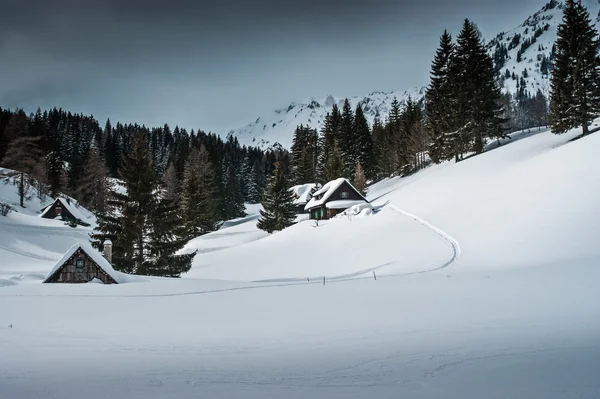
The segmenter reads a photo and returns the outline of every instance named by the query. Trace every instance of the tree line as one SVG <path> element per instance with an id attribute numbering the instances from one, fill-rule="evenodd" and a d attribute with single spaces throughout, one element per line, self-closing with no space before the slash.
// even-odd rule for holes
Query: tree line
<path id="1" fill-rule="evenodd" d="M 25 206 L 30 187 L 35 187 L 39 197 L 69 195 L 98 216 L 99 226 L 92 239 L 101 247 L 104 238 L 113 240 L 116 269 L 132 273 L 175 276 L 189 268 L 190 257 L 175 257 L 175 253 L 186 241 L 216 229 L 221 222 L 245 215 L 244 202 L 257 203 L 261 201 L 269 176 L 274 172 L 276 160 L 286 174 L 289 167 L 289 152 L 277 146 L 264 151 L 259 148 L 241 146 L 235 137 L 229 136 L 224 140 L 215 134 L 169 127 L 149 128 L 135 124 L 113 124 L 108 120 L 103 129 L 95 118 L 58 109 L 26 115 L 23 110 L 12 111 L 0 109 L 0 165 L 13 171 L 3 173 L 9 177 L 16 177 L 21 206 Z"/>

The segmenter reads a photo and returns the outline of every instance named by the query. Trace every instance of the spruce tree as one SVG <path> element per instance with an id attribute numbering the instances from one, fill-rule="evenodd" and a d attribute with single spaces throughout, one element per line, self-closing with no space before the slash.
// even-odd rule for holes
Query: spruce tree
<path id="1" fill-rule="evenodd" d="M 109 177 L 109 172 L 97 149 L 92 149 L 88 153 L 80 183 L 75 191 L 76 196 L 81 204 L 92 211 L 102 214 L 106 213 L 108 200 L 112 187 L 112 183 Z"/>
<path id="2" fill-rule="evenodd" d="M 600 113 L 600 77 L 597 51 L 599 44 L 596 30 L 593 25 L 587 10 L 580 1 L 572 0 L 566 0 L 563 9 L 563 19 L 557 30 L 558 38 L 553 48 L 554 56 L 554 65 L 551 80 L 550 118 L 552 131 L 557 134 L 564 133 L 573 128 L 581 126 L 585 136 L 589 131 L 589 125 Z"/>
<path id="3" fill-rule="evenodd" d="M 494 139 L 504 137 L 505 133 L 503 125 L 506 121 L 502 118 L 501 91 L 497 82 L 492 58 L 488 54 L 480 32 L 474 24 L 467 19 L 464 23 L 461 31 L 457 38 L 457 47 L 449 68 L 448 83 L 451 93 L 451 104 L 452 114 L 450 131 L 445 135 L 449 139 L 446 153 L 453 154 L 456 160 L 460 160 L 465 152 L 471 151 L 477 154 L 482 153 L 487 138 Z"/>
<path id="4" fill-rule="evenodd" d="M 369 126 L 363 112 L 362 106 L 359 104 L 356 108 L 354 118 L 354 126 L 356 145 L 357 150 L 355 155 L 357 162 L 361 164 L 365 174 L 369 178 L 373 178 L 374 173 L 373 170 L 374 166 L 373 153 L 373 140 Z"/>
<path id="5" fill-rule="evenodd" d="M 317 180 L 321 183 L 325 183 L 331 180 L 326 175 L 326 166 L 330 163 L 329 158 L 336 146 L 338 146 L 338 141 L 340 133 L 341 117 L 338 106 L 334 104 L 330 113 L 326 115 L 319 139 L 319 152 L 317 168 Z"/>
<path id="6" fill-rule="evenodd" d="M 445 30 L 440 39 L 440 43 L 431 67 L 430 78 L 431 80 L 425 95 L 426 103 L 427 127 L 431 131 L 432 139 L 429 149 L 429 155 L 433 162 L 438 163 L 445 159 L 444 152 L 446 144 L 444 140 L 444 134 L 449 131 L 452 110 L 450 98 L 452 94 L 448 82 L 448 78 L 449 70 L 455 49 L 451 35 Z"/>
<path id="7" fill-rule="evenodd" d="M 294 224 L 295 217 L 294 204 L 294 195 L 289 189 L 290 187 L 279 162 L 276 162 L 274 174 L 269 183 L 265 192 L 262 203 L 263 208 L 260 212 L 260 217 L 256 227 L 269 233 L 282 230 Z"/>
<path id="8" fill-rule="evenodd" d="M 344 162 L 344 175 L 338 177 L 349 177 L 354 170 L 355 166 L 358 161 L 357 140 L 355 132 L 354 115 L 349 100 L 346 98 L 343 105 L 341 116 L 340 130 L 337 142 Z"/>
<path id="9" fill-rule="evenodd" d="M 328 157 L 326 165 L 325 165 L 323 173 L 323 180 L 327 182 L 343 177 L 347 174 L 345 165 L 344 160 L 337 144 L 335 143 L 331 153 Z"/>
<path id="10" fill-rule="evenodd" d="M 217 223 L 217 213 L 214 183 L 214 171 L 207 151 L 203 144 L 199 149 L 192 149 L 185 166 L 184 177 L 181 190 L 181 213 L 184 223 L 184 235 L 188 240 L 215 230 Z"/>
<path id="11" fill-rule="evenodd" d="M 385 177 L 388 165 L 387 164 L 385 156 L 387 152 L 386 139 L 386 130 L 380 119 L 379 113 L 377 114 L 374 120 L 372 131 L 373 145 L 373 153 L 374 161 L 373 176 L 376 180 Z"/>
<path id="12" fill-rule="evenodd" d="M 168 277 L 179 277 L 190 270 L 192 261 L 196 253 L 178 254 L 188 241 L 183 226 L 184 221 L 178 211 L 178 209 L 174 202 L 164 197 L 159 190 L 156 200 L 156 203 L 151 212 L 148 218 L 150 227 L 148 234 L 147 252 L 145 255 L 143 267 L 137 272 L 141 274 Z"/>
<path id="13" fill-rule="evenodd" d="M 317 173 L 318 147 L 318 133 L 313 129 L 300 125 L 295 129 L 291 150 L 291 158 L 292 180 L 294 184 L 301 184 L 312 183 L 316 181 Z"/>
<path id="14" fill-rule="evenodd" d="M 179 203 L 180 197 L 181 183 L 177 175 L 176 169 L 172 161 L 167 167 L 163 177 L 162 178 L 162 183 L 164 190 L 164 195 L 166 199 L 173 202 L 177 205 Z"/>

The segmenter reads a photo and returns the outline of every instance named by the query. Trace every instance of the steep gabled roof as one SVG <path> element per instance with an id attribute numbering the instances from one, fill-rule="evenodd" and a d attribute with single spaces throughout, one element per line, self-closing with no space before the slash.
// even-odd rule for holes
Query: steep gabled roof
<path id="1" fill-rule="evenodd" d="M 44 208 L 42 213 L 38 217 L 44 217 L 50 210 L 55 203 L 59 202 L 62 207 L 66 209 L 77 219 L 83 221 L 87 220 L 75 206 L 63 198 L 59 197 L 52 203 Z"/>
<path id="2" fill-rule="evenodd" d="M 310 199 L 310 192 L 315 188 L 321 186 L 317 183 L 307 183 L 309 184 L 297 185 L 292 187 L 288 190 L 293 192 L 295 197 L 294 202 L 295 205 L 305 205 Z"/>
<path id="3" fill-rule="evenodd" d="M 331 196 L 345 183 L 357 194 L 366 202 L 369 202 L 347 179 L 343 178 L 339 178 L 325 184 L 322 188 L 314 193 L 312 199 L 305 205 L 305 210 L 321 206 L 326 203 Z"/>
<path id="4" fill-rule="evenodd" d="M 125 282 L 125 274 L 115 271 L 110 262 L 88 243 L 80 242 L 71 247 L 61 258 L 47 275 L 43 282 L 47 282 L 69 259 L 80 248 L 105 272 L 118 283 L 122 283 Z"/>

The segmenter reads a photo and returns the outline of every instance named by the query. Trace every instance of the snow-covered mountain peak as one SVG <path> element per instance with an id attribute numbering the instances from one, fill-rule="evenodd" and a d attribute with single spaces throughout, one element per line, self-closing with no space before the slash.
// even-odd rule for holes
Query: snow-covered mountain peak
<path id="1" fill-rule="evenodd" d="M 526 19 L 513 29 L 499 34 L 488 42 L 488 50 L 499 70 L 504 91 L 514 95 L 526 92 L 533 96 L 539 89 L 548 98 L 550 86 L 549 81 L 552 50 L 556 37 L 557 27 L 561 23 L 564 1 L 551 0 L 537 12 Z M 283 107 L 262 115 L 253 122 L 237 129 L 231 130 L 229 134 L 237 137 L 242 144 L 253 146 L 268 147 L 278 143 L 285 148 L 290 148 L 294 131 L 297 125 L 309 126 L 320 130 L 326 114 L 334 104 L 342 107 L 345 97 L 330 94 L 323 98 L 312 98 L 299 102 L 293 102 Z M 365 96 L 349 97 L 353 109 L 360 103 L 368 121 L 371 125 L 377 115 L 385 121 L 394 97 L 402 103 L 410 97 L 418 101 L 424 96 L 425 86 L 404 91 L 375 91 Z M 600 0 L 584 0 L 592 19 L 600 27 Z"/>
<path id="2" fill-rule="evenodd" d="M 278 143 L 287 149 L 291 146 L 292 136 L 296 126 L 301 125 L 309 126 L 320 130 L 326 115 L 335 103 L 341 108 L 346 97 L 330 95 L 320 99 L 310 98 L 301 102 L 292 102 L 286 106 L 260 116 L 253 122 L 241 128 L 232 130 L 229 134 L 235 136 L 243 144 L 253 146 L 268 147 Z M 366 96 L 355 96 L 349 98 L 353 109 L 360 103 L 368 121 L 372 124 L 376 116 L 386 119 L 393 100 L 396 97 L 401 104 L 410 97 L 417 100 L 423 97 L 425 87 L 402 91 L 393 91 L 389 92 L 377 91 L 371 93 Z"/>

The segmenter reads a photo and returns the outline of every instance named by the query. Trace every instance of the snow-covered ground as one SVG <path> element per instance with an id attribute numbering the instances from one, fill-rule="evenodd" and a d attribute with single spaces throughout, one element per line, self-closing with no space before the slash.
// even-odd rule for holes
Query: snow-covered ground
<path id="1" fill-rule="evenodd" d="M 516 134 L 521 139 L 457 164 L 436 165 L 405 179 L 388 179 L 370 187 L 369 198 L 379 211 L 369 216 L 340 217 L 327 222 L 303 221 L 284 231 L 269 236 L 255 229 L 258 208 L 249 211 L 250 216 L 226 223 L 219 231 L 190 242 L 186 250 L 200 249 L 190 273 L 178 280 L 155 279 L 111 286 L 83 285 L 21 284 L 0 288 L 0 397 L 118 398 L 268 398 L 365 398 L 600 398 L 600 244 L 600 159 L 595 154 L 600 145 L 600 133 L 569 143 L 578 131 L 557 137 L 543 130 L 534 135 Z M 22 273 L 49 271 L 52 263 L 32 258 L 11 268 L 1 259 L 1 270 Z M 1 235 L 37 243 L 33 229 L 27 234 L 5 228 L 10 223 L 28 229 L 13 216 L 0 222 Z"/>

